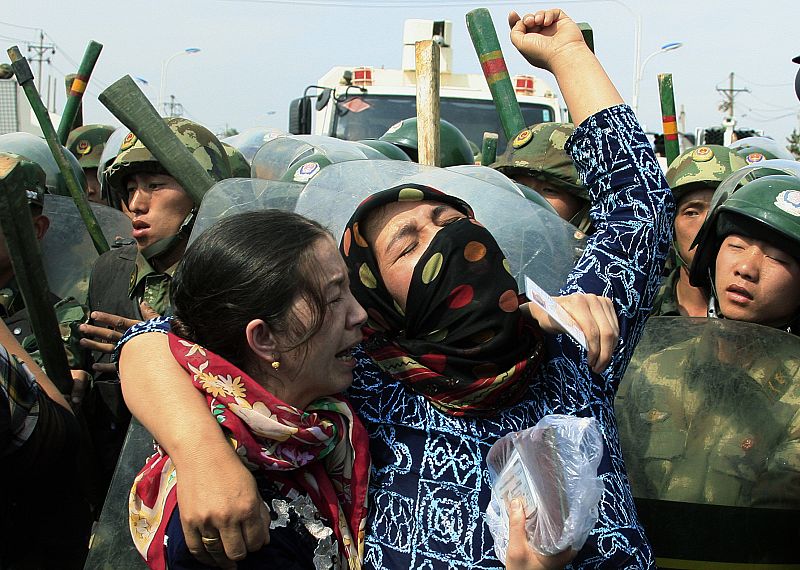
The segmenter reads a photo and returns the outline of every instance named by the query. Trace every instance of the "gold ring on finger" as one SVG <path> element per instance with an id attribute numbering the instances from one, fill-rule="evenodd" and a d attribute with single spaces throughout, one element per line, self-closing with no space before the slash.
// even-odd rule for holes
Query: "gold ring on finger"
<path id="1" fill-rule="evenodd" d="M 215 553 L 224 551 L 221 542 L 221 538 L 217 537 L 201 537 L 201 542 L 202 540 L 204 546 L 209 553 Z"/>

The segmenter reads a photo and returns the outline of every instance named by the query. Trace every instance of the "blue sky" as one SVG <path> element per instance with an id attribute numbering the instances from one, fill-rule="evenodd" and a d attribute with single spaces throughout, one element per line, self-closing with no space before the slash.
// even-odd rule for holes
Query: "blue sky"
<path id="1" fill-rule="evenodd" d="M 258 124 L 286 129 L 289 102 L 334 65 L 363 65 L 392 68 L 400 66 L 403 22 L 406 18 L 447 19 L 453 22 L 454 71 L 479 72 L 479 67 L 464 24 L 464 15 L 472 8 L 484 6 L 491 10 L 511 74 L 529 72 L 529 66 L 510 45 L 505 23 L 508 10 L 529 11 L 552 6 L 561 7 L 577 21 L 588 21 L 594 28 L 597 54 L 627 102 L 631 101 L 634 78 L 634 18 L 623 4 L 642 17 L 642 60 L 668 42 L 684 42 L 680 49 L 651 58 L 641 79 L 640 118 L 649 130 L 661 129 L 656 77 L 659 72 L 673 72 L 677 104 L 685 107 L 687 129 L 719 125 L 722 114 L 717 108 L 723 97 L 714 88 L 727 86 L 729 72 L 737 73 L 736 87 L 751 89 L 735 98 L 739 127 L 761 128 L 781 142 L 800 122 L 800 104 L 794 96 L 793 81 L 798 68 L 790 59 L 800 54 L 796 31 L 800 16 L 796 0 L 771 0 L 755 5 L 751 2 L 712 0 L 703 1 L 587 0 L 553 3 L 519 3 L 400 0 L 320 0 L 295 2 L 267 0 L 142 0 L 124 3 L 92 0 L 75 3 L 58 3 L 29 0 L 0 15 L 0 42 L 11 45 L 38 41 L 38 27 L 58 46 L 51 65 L 43 75 L 55 75 L 62 90 L 63 74 L 74 71 L 90 38 L 105 44 L 85 102 L 85 121 L 118 124 L 95 97 L 106 86 L 127 73 L 150 82 L 143 89 L 153 101 L 157 100 L 162 61 L 187 47 L 201 47 L 201 53 L 174 58 L 168 69 L 166 91 L 184 105 L 186 115 L 220 132 L 227 125 L 241 130 Z M 64 105 L 63 90 L 58 93 L 58 110 Z M 538 73 L 555 85 L 548 73 Z"/>

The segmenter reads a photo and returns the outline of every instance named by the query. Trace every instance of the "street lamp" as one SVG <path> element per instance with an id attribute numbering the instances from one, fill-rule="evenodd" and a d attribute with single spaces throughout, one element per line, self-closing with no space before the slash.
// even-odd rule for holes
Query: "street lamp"
<path id="1" fill-rule="evenodd" d="M 166 76 L 167 68 L 170 62 L 175 58 L 181 55 L 188 54 L 194 54 L 200 52 L 201 48 L 187 48 L 172 55 L 162 62 L 160 86 L 157 109 L 159 113 L 163 113 L 162 106 L 164 101 Z"/>
<path id="2" fill-rule="evenodd" d="M 636 80 L 634 86 L 634 92 L 632 106 L 635 113 L 638 114 L 638 104 L 640 84 L 644 70 L 648 62 L 654 57 L 660 54 L 680 48 L 684 44 L 681 42 L 671 42 L 666 44 L 662 45 L 660 49 L 652 53 L 646 57 L 637 71 Z"/>

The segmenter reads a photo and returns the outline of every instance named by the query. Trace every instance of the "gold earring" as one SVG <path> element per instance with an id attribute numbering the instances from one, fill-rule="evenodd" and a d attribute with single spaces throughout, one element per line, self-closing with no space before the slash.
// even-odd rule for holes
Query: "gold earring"
<path id="1" fill-rule="evenodd" d="M 277 361 L 272 362 L 271 366 L 272 366 L 273 369 L 277 371 L 280 367 L 280 362 L 276 360 Z"/>

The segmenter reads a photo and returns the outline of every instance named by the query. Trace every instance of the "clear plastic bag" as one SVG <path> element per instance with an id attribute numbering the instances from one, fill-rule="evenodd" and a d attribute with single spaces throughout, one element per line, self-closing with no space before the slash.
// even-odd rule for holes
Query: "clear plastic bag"
<path id="1" fill-rule="evenodd" d="M 598 518 L 598 503 L 604 487 L 596 473 L 604 450 L 596 419 L 559 415 L 549 415 L 540 420 L 535 427 L 506 435 L 495 443 L 487 455 L 487 462 L 492 480 L 492 495 L 487 511 L 487 523 L 495 542 L 495 550 L 499 559 L 505 563 L 509 535 L 507 505 L 513 498 L 521 498 L 526 516 L 525 525 L 530 546 L 541 554 L 552 555 L 570 548 L 580 550 Z"/>

